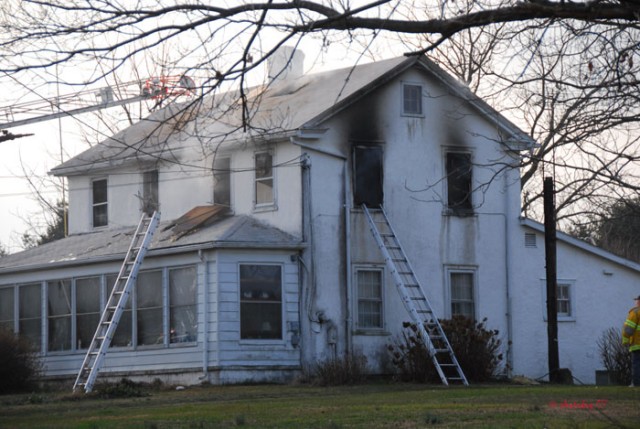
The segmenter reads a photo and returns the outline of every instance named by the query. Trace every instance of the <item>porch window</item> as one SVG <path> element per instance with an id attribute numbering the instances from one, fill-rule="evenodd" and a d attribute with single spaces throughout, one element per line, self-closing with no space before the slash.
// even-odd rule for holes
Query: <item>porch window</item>
<path id="1" fill-rule="evenodd" d="M 408 115 L 419 116 L 423 114 L 422 97 L 422 86 L 417 84 L 403 84 L 403 114 Z"/>
<path id="2" fill-rule="evenodd" d="M 365 329 L 383 329 L 383 271 L 380 269 L 358 269 L 356 273 L 357 278 L 358 314 L 358 328 Z"/>
<path id="3" fill-rule="evenodd" d="M 92 181 L 92 191 L 93 227 L 100 227 L 108 225 L 108 220 L 107 179 L 98 179 Z"/>
<path id="4" fill-rule="evenodd" d="M 472 212 L 473 208 L 472 203 L 472 169 L 471 154 L 464 152 L 448 152 L 446 155 L 447 208 L 454 214 L 463 214 Z"/>
<path id="5" fill-rule="evenodd" d="M 271 153 L 267 152 L 255 153 L 255 206 L 262 206 L 274 204 L 274 188 L 273 165 L 273 158 Z"/>
<path id="6" fill-rule="evenodd" d="M 214 171 L 214 203 L 231 207 L 231 187 L 230 158 L 220 158 L 216 157 L 213 167 Z"/>
<path id="7" fill-rule="evenodd" d="M 451 304 L 451 316 L 463 316 L 475 321 L 474 281 L 474 272 L 470 271 L 452 271 L 449 271 L 450 298 Z"/>
<path id="8" fill-rule="evenodd" d="M 381 146 L 356 146 L 354 150 L 354 202 L 355 206 L 360 206 L 364 203 L 367 207 L 378 208 L 383 204 L 383 152 Z"/>
<path id="9" fill-rule="evenodd" d="M 159 206 L 159 174 L 157 170 L 143 172 L 143 204 L 142 211 L 150 216 L 154 213 L 153 212 L 158 210 Z"/>
<path id="10" fill-rule="evenodd" d="M 101 316 L 101 277 L 78 278 L 75 283 L 76 293 L 76 349 L 87 349 L 91 342 Z"/>
<path id="11" fill-rule="evenodd" d="M 10 330 L 8 331 L 14 332 L 15 327 L 14 326 L 14 287 L 8 287 L 6 288 L 0 288 L 0 329 L 4 328 Z"/>
<path id="12" fill-rule="evenodd" d="M 240 339 L 282 339 L 282 266 L 275 265 L 241 264 L 239 268 L 240 274 Z"/>
<path id="13" fill-rule="evenodd" d="M 197 340 L 197 313 L 196 298 L 197 290 L 196 271 L 195 267 L 188 267 L 169 270 L 169 327 L 170 325 L 169 339 L 171 343 L 193 342 Z"/>
<path id="14" fill-rule="evenodd" d="M 71 317 L 72 313 L 71 286 L 71 280 L 66 279 L 47 282 L 48 288 L 47 310 L 48 314 L 48 351 L 59 351 L 70 350 L 72 345 L 71 334 Z"/>
<path id="15" fill-rule="evenodd" d="M 33 283 L 35 284 L 22 285 L 18 287 L 19 299 L 19 321 L 18 330 L 21 335 L 31 341 L 39 351 L 41 348 L 41 341 L 42 337 L 41 324 L 42 311 L 41 302 L 41 290 L 42 288 L 40 283 Z"/>
<path id="16" fill-rule="evenodd" d="M 111 342 L 111 347 L 127 347 L 133 345 L 132 332 L 132 319 L 133 321 L 132 310 L 133 294 L 130 294 L 119 322 Z M 111 274 L 106 276 L 106 280 L 108 288 L 107 299 L 107 304 L 110 295 L 115 285 L 115 281 L 117 278 L 117 274 Z"/>
<path id="17" fill-rule="evenodd" d="M 141 345 L 164 344 L 163 331 L 163 280 L 162 271 L 157 271 L 150 271 L 140 272 L 137 279 L 135 300 L 137 311 L 136 319 L 137 323 L 137 344 Z"/>

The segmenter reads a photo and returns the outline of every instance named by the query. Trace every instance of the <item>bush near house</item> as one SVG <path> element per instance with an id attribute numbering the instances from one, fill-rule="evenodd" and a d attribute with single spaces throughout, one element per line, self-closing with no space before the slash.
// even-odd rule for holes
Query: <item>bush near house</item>
<path id="1" fill-rule="evenodd" d="M 442 327 L 465 375 L 470 382 L 481 382 L 489 380 L 496 375 L 500 369 L 503 358 L 501 350 L 502 341 L 498 338 L 498 330 L 487 330 L 486 325 L 487 318 L 478 323 L 462 316 L 454 316 L 453 318 L 440 321 Z M 395 338 L 393 343 L 388 345 L 388 350 L 391 354 L 392 361 L 398 372 L 398 376 L 405 381 L 428 382 L 440 383 L 440 379 L 433 365 L 425 344 L 416 325 L 405 321 L 403 333 Z"/>
<path id="2" fill-rule="evenodd" d="M 8 329 L 0 327 L 0 394 L 13 393 L 26 391 L 34 387 L 35 381 L 40 374 L 41 368 L 41 363 L 37 353 L 31 342 L 25 338 L 16 335 Z"/>
<path id="3" fill-rule="evenodd" d="M 345 356 L 331 358 L 317 363 L 311 370 L 309 381 L 313 384 L 321 386 L 330 386 L 345 385 L 363 383 L 366 379 L 366 370 L 367 360 L 365 356 L 360 353 L 353 353 Z"/>
<path id="4" fill-rule="evenodd" d="M 628 350 L 628 347 L 622 344 L 622 338 L 620 330 L 612 327 L 604 331 L 597 342 L 598 347 L 602 361 L 609 374 L 609 378 L 613 383 L 627 385 L 631 382 L 631 355 Z"/>

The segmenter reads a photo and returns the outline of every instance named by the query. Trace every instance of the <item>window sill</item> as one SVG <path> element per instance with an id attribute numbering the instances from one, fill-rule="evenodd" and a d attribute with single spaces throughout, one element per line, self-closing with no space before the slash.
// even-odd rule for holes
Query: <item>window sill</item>
<path id="1" fill-rule="evenodd" d="M 423 113 L 416 113 L 402 112 L 401 115 L 401 117 L 414 118 L 425 118 L 425 114 Z"/>
<path id="2" fill-rule="evenodd" d="M 252 212 L 257 213 L 264 212 L 277 211 L 278 207 L 276 203 L 272 203 L 274 204 L 255 205 Z"/>

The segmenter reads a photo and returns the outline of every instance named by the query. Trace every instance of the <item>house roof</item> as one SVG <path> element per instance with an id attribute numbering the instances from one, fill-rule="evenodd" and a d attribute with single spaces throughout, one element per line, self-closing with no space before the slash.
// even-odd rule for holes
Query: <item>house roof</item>
<path id="1" fill-rule="evenodd" d="M 556 231 L 556 236 L 557 240 L 571 246 L 600 257 L 614 263 L 625 267 L 635 271 L 640 272 L 640 264 L 625 258 L 616 255 L 594 245 L 588 243 L 582 240 L 578 239 L 560 231 Z M 545 231 L 544 225 L 529 218 L 520 218 L 520 224 L 544 235 Z"/>
<path id="2" fill-rule="evenodd" d="M 257 137 L 264 140 L 290 137 L 301 131 L 318 128 L 322 123 L 367 94 L 414 66 L 436 79 L 452 94 L 465 100 L 481 115 L 493 123 L 508 139 L 519 143 L 523 148 L 535 144 L 532 139 L 462 84 L 425 56 L 405 56 L 320 73 L 310 74 L 264 86 L 252 88 L 246 92 L 250 129 L 243 128 L 243 107 L 239 102 L 239 94 L 234 92 L 212 95 L 195 101 L 170 104 L 66 162 L 52 169 L 51 173 L 55 175 L 73 175 L 120 166 L 132 161 L 152 163 L 161 158 L 173 157 L 176 162 L 180 161 L 180 148 L 185 147 L 195 134 L 201 144 L 212 148 L 235 142 L 246 142 Z"/>
<path id="3" fill-rule="evenodd" d="M 207 249 L 220 248 L 285 249 L 299 249 L 305 247 L 300 239 L 248 216 L 238 216 L 224 215 L 218 212 L 214 214 L 210 211 L 209 216 L 199 217 L 189 217 L 190 223 L 180 219 L 160 223 L 148 252 L 147 256 L 174 254 Z M 123 259 L 131 242 L 135 227 L 125 227 L 83 234 L 74 235 L 21 252 L 0 257 L 0 274 L 73 266 L 99 262 L 119 261 Z M 199 213 L 206 213 L 207 209 L 199 208 Z"/>

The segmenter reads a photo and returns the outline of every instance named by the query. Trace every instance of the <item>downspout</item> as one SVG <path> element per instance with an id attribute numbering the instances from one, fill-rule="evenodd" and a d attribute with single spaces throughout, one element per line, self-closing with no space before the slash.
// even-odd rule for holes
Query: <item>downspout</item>
<path id="1" fill-rule="evenodd" d="M 505 238 L 505 271 L 506 285 L 505 289 L 506 297 L 507 336 L 507 347 L 506 351 L 507 369 L 507 377 L 512 377 L 513 361 L 513 352 L 512 348 L 513 340 L 513 323 L 511 290 L 510 289 L 511 261 L 509 221 L 511 218 L 510 208 L 508 194 L 509 187 L 508 182 L 508 177 L 505 171 L 503 184 L 505 199 L 505 211 L 506 213 L 504 219 L 505 225 L 504 230 Z"/>

